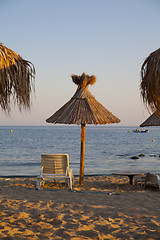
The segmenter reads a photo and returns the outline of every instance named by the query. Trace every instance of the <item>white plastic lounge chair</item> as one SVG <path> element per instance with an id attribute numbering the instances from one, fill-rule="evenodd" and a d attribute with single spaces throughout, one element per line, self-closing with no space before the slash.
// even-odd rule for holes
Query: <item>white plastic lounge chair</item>
<path id="1" fill-rule="evenodd" d="M 141 175 L 139 175 L 135 176 L 134 179 L 134 183 L 136 186 L 139 182 L 140 184 L 142 189 L 144 187 L 145 189 L 146 183 L 146 177 L 148 173 L 145 174 Z"/>
<path id="2" fill-rule="evenodd" d="M 150 182 L 151 184 L 158 185 L 158 186 L 160 190 L 160 176 L 157 174 L 152 173 L 148 173 L 146 177 L 145 183 L 145 187 L 147 183 Z"/>
<path id="3" fill-rule="evenodd" d="M 64 179 L 67 183 L 71 191 L 74 183 L 74 177 L 72 171 L 69 170 L 69 158 L 68 154 L 42 154 L 41 157 L 41 172 L 40 176 L 37 177 L 36 186 L 37 189 L 40 189 L 41 187 L 45 182 L 45 180 L 48 180 L 53 179 L 54 181 L 57 180 L 62 180 Z"/>

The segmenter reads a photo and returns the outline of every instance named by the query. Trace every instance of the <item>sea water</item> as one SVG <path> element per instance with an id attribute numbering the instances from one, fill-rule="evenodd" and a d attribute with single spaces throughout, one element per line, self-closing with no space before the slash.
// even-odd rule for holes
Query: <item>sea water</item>
<path id="1" fill-rule="evenodd" d="M 80 153 L 80 143 L 81 127 L 72 125 L 52 125 L 48 126 L 0 126 L 0 176 L 35 176 L 39 175 L 41 166 L 41 153 L 56 154 L 65 153 L 69 154 L 70 167 L 73 171 L 74 175 L 79 175 Z M 149 133 L 134 133 L 133 131 L 136 127 L 124 127 L 111 125 L 101 126 L 88 126 L 87 124 L 86 129 L 85 161 L 85 175 L 104 174 L 110 174 L 114 171 L 121 170 L 128 170 L 133 171 L 137 170 L 149 172 L 160 173 L 160 127 L 148 127 Z M 133 156 L 137 156 L 144 153 L 144 156 L 137 159 L 132 159 Z"/>

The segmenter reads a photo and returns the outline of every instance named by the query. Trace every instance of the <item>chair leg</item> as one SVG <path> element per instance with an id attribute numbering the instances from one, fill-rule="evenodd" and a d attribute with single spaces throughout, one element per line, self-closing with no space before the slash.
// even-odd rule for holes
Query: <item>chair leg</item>
<path id="1" fill-rule="evenodd" d="M 144 184 L 143 180 L 141 180 L 141 188 L 143 188 L 143 184 Z"/>
<path id="2" fill-rule="evenodd" d="M 72 190 L 72 180 L 70 175 L 69 182 L 69 189 Z"/>
<path id="3" fill-rule="evenodd" d="M 69 173 L 69 189 L 72 190 L 74 182 L 74 179 L 72 169 Z"/>
<path id="4" fill-rule="evenodd" d="M 72 169 L 71 171 L 72 183 L 73 186 L 74 184 L 74 177 Z"/>
<path id="5" fill-rule="evenodd" d="M 137 186 L 138 182 L 136 178 L 135 177 L 134 182 L 135 186 Z"/>
<path id="6" fill-rule="evenodd" d="M 42 179 L 41 178 L 37 178 L 36 183 L 36 189 L 38 189 L 38 191 L 41 187 L 41 181 Z"/>

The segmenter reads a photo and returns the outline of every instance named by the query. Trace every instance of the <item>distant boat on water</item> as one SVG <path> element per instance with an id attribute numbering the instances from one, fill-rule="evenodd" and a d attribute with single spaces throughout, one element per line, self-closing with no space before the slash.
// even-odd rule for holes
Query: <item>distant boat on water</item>
<path id="1" fill-rule="evenodd" d="M 145 129 L 147 130 L 138 129 L 134 129 L 136 130 L 133 130 L 133 132 L 138 133 L 149 133 L 149 130 Z"/>

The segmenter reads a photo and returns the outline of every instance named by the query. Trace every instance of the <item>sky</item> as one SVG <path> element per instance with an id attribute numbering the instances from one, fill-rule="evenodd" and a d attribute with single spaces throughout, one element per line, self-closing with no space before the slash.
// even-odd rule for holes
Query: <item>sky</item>
<path id="1" fill-rule="evenodd" d="M 35 89 L 35 93 L 32 97 L 32 107 L 30 111 L 20 113 L 16 107 L 13 107 L 10 117 L 0 110 L 0 125 L 28 125 L 49 126 L 46 120 L 72 97 L 77 89 L 76 85 L 72 82 L 71 75 L 74 74 L 80 75 L 84 72 L 89 75 L 95 75 L 97 80 L 93 86 L 89 86 L 89 89 L 99 102 L 117 117 L 121 120 L 118 126 L 139 126 L 149 115 L 142 101 L 139 88 L 140 82 L 140 70 L 143 63 L 150 53 L 154 51 L 160 47 L 160 32 L 159 28 L 160 22 L 160 0 L 154 0 L 62 0 L 0 0 L 0 20 L 1 24 L 0 37 L 0 42 L 17 53 L 23 58 L 32 62 L 36 68 Z"/>

